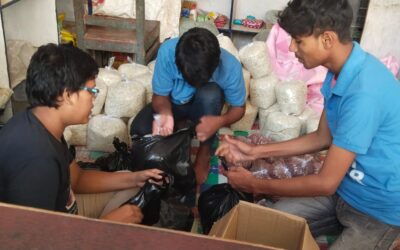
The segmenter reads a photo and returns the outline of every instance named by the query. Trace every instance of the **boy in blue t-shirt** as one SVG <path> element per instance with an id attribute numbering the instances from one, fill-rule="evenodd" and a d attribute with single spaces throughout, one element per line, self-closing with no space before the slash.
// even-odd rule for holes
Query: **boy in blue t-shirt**
<path id="1" fill-rule="evenodd" d="M 226 138 L 226 143 L 217 148 L 217 154 L 226 157 L 229 161 L 234 162 L 272 156 L 286 156 L 302 154 L 328 149 L 327 157 L 319 174 L 280 180 L 265 180 L 257 179 L 248 171 L 242 168 L 234 168 L 224 172 L 232 186 L 243 191 L 298 198 L 283 198 L 271 207 L 304 217 L 308 222 L 314 236 L 343 231 L 330 249 L 386 249 L 395 247 L 395 241 L 400 239 L 400 84 L 393 75 L 379 60 L 362 50 L 357 43 L 351 41 L 350 30 L 353 12 L 347 0 L 292 0 L 279 15 L 279 25 L 292 36 L 290 49 L 304 66 L 309 69 L 322 65 L 329 69 L 321 91 L 325 100 L 324 108 L 317 131 L 296 139 L 284 142 L 253 146 L 234 139 Z"/>
<path id="2" fill-rule="evenodd" d="M 163 43 L 158 52 L 152 84 L 153 92 L 152 103 L 148 105 L 135 117 L 131 127 L 131 135 L 159 134 L 165 136 L 171 134 L 176 128 L 177 121 L 190 120 L 196 124 L 196 137 L 201 142 L 194 166 L 196 177 L 197 185 L 201 185 L 207 178 L 212 143 L 219 128 L 229 125 L 237 121 L 245 114 L 245 88 L 241 64 L 236 58 L 225 50 L 220 48 L 216 36 L 206 29 L 202 28 L 192 28 L 179 38 L 171 39 Z M 229 110 L 221 116 L 221 111 L 225 101 L 229 104 Z M 159 119 L 153 120 L 154 114 L 158 114 Z"/>

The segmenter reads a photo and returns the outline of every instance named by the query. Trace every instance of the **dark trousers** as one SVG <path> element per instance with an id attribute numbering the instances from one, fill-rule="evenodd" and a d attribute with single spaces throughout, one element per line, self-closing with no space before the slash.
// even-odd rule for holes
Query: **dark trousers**
<path id="1" fill-rule="evenodd" d="M 196 91 L 191 101 L 185 104 L 179 105 L 172 103 L 172 111 L 175 125 L 178 121 L 189 120 L 196 124 L 197 124 L 202 116 L 209 115 L 213 115 L 217 116 L 220 115 L 224 102 L 224 97 L 222 89 L 216 83 L 208 83 L 196 90 Z M 152 107 L 152 102 L 143 108 L 135 118 L 132 123 L 130 130 L 130 135 L 139 135 L 141 136 L 152 133 L 153 114 L 155 113 Z M 215 135 L 205 142 L 211 146 L 215 138 Z"/>

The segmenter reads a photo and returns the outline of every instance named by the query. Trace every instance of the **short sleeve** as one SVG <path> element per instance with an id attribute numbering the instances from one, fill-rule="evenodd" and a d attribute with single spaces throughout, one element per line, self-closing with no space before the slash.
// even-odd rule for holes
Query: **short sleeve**
<path id="1" fill-rule="evenodd" d="M 245 104 L 246 92 L 242 68 L 240 64 L 241 63 L 236 63 L 234 64 L 233 65 L 232 72 L 227 79 L 227 83 L 223 84 L 225 85 L 224 92 L 226 102 L 227 102 L 232 106 L 242 106 Z"/>
<path id="2" fill-rule="evenodd" d="M 55 161 L 47 159 L 34 159 L 27 162 L 19 168 L 18 171 L 14 172 L 10 178 L 7 194 L 9 203 L 51 210 L 56 210 L 57 197 L 60 183 L 60 175 L 58 166 Z"/>
<path id="3" fill-rule="evenodd" d="M 172 63 L 174 63 L 174 58 L 169 58 L 169 54 L 167 48 L 161 47 L 158 53 L 156 62 L 153 76 L 152 83 L 153 92 L 158 95 L 163 96 L 168 96 L 171 92 L 173 88 L 172 69 Z"/>
<path id="4" fill-rule="evenodd" d="M 381 118 L 380 107 L 378 103 L 371 97 L 361 94 L 349 98 L 343 102 L 339 110 L 335 133 L 333 135 L 333 143 L 338 146 L 358 154 L 366 154 L 378 130 Z"/>

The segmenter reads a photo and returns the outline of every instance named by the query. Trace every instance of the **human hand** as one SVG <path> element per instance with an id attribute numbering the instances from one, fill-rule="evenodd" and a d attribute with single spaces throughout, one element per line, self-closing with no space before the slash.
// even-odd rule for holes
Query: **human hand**
<path id="1" fill-rule="evenodd" d="M 142 187 L 148 179 L 152 178 L 156 180 L 156 181 L 159 180 L 161 181 L 163 177 L 161 174 L 164 172 L 158 169 L 148 169 L 150 170 L 145 170 L 141 171 L 133 172 L 135 186 L 140 187 Z"/>
<path id="2" fill-rule="evenodd" d="M 100 218 L 102 219 L 110 221 L 126 223 L 132 223 L 136 224 L 141 222 L 143 218 L 143 215 L 140 208 L 134 205 L 128 204 L 127 204 L 113 210 L 109 213 Z"/>
<path id="3" fill-rule="evenodd" d="M 199 141 L 204 142 L 216 133 L 218 129 L 222 126 L 221 117 L 219 116 L 204 116 L 200 119 L 200 123 L 196 126 L 196 135 Z"/>
<path id="4" fill-rule="evenodd" d="M 155 117 L 154 118 L 152 126 L 152 134 L 155 135 L 159 135 L 166 136 L 172 134 L 174 127 L 174 120 L 172 115 L 168 114 L 157 114 L 153 116 Z"/>
<path id="5" fill-rule="evenodd" d="M 254 193 L 253 183 L 254 184 L 255 183 L 255 179 L 256 179 L 252 174 L 251 172 L 242 167 L 232 167 L 228 170 L 220 169 L 220 172 L 227 177 L 228 181 L 228 182 L 232 187 L 233 188 L 241 191 L 250 193 Z"/>
<path id="6" fill-rule="evenodd" d="M 254 153 L 255 145 L 248 144 L 237 139 L 234 139 L 229 136 L 225 136 L 223 141 L 222 143 L 217 149 L 215 153 L 217 155 L 223 157 L 229 162 L 234 164 L 235 165 L 239 164 L 244 161 L 250 161 L 255 159 Z"/>

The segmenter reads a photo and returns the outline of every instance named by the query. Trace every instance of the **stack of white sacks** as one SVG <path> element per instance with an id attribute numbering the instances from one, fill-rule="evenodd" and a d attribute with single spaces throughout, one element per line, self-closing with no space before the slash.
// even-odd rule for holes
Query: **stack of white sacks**
<path id="1" fill-rule="evenodd" d="M 314 131 L 317 129 L 319 122 L 319 115 L 306 105 L 307 99 L 307 88 L 306 83 L 296 80 L 288 80 L 282 81 L 273 73 L 265 43 L 263 42 L 254 42 L 242 48 L 238 51 L 228 37 L 220 35 L 218 37 L 221 47 L 227 50 L 237 58 L 243 64 L 243 74 L 246 86 L 246 92 L 249 99 L 246 103 L 246 112 L 243 118 L 239 121 L 231 125 L 231 130 L 243 130 L 247 131 L 251 130 L 258 114 L 259 118 L 260 132 L 274 141 L 280 141 L 289 140 Z M 224 129 L 222 133 L 229 133 L 229 130 Z"/>
<path id="2" fill-rule="evenodd" d="M 217 36 L 220 46 L 236 57 L 243 65 L 243 72 L 246 88 L 246 112 L 243 118 L 228 128 L 221 129 L 219 133 L 232 133 L 232 130 L 240 130 L 247 131 L 251 130 L 258 114 L 261 133 L 275 141 L 281 141 L 295 138 L 303 134 L 313 132 L 318 128 L 319 115 L 306 105 L 307 97 L 307 87 L 305 83 L 296 80 L 280 81 L 272 72 L 266 48 L 264 42 L 254 42 L 244 47 L 239 52 L 234 46 L 230 38 L 221 34 Z M 151 102 L 152 92 L 151 82 L 156 61 L 150 62 L 148 66 L 140 65 L 132 62 L 120 65 L 118 70 L 112 68 L 113 61 L 111 59 L 108 67 L 100 69 L 95 85 L 100 89 L 100 93 L 95 100 L 91 118 L 88 124 L 68 126 L 63 134 L 70 145 L 85 145 L 89 150 L 111 152 L 115 150 L 112 143 L 114 137 L 118 137 L 122 141 L 130 144 L 129 132 L 132 121 L 139 112 L 146 104 Z M 223 112 L 227 110 L 226 105 Z"/>
<path id="3" fill-rule="evenodd" d="M 86 145 L 87 149 L 95 151 L 111 152 L 115 151 L 112 143 L 114 137 L 118 137 L 122 142 L 130 143 L 129 132 L 131 124 L 134 118 L 147 103 L 151 102 L 152 90 L 151 83 L 155 61 L 150 62 L 148 66 L 137 64 L 133 62 L 120 65 L 118 70 L 112 68 L 113 60 L 111 58 L 109 66 L 100 69 L 96 81 L 96 86 L 100 91 L 94 102 L 94 106 L 92 110 L 92 115 L 88 124 L 68 126 L 64 132 L 64 136 L 70 145 Z"/>

